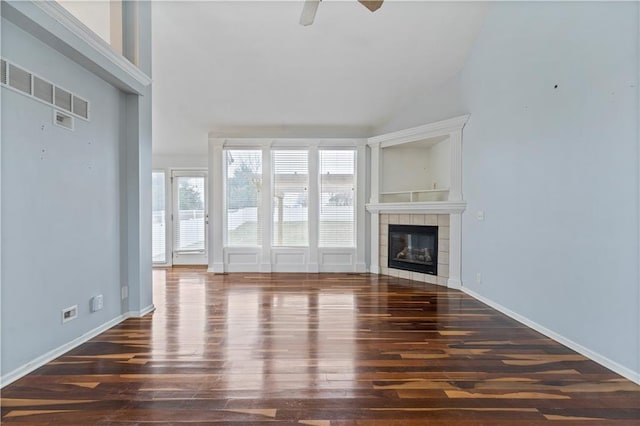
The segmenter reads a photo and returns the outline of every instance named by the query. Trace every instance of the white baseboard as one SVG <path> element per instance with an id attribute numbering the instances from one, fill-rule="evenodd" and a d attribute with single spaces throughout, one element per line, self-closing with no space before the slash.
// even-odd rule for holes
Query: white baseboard
<path id="1" fill-rule="evenodd" d="M 462 284 L 461 280 L 457 279 L 449 278 L 447 282 L 447 287 L 449 288 L 456 289 L 460 289 L 462 288 Z"/>
<path id="2" fill-rule="evenodd" d="M 523 316 L 518 314 L 503 306 L 491 300 L 486 298 L 467 288 L 463 287 L 461 290 L 472 297 L 536 331 L 562 344 L 605 367 L 622 376 L 640 385 L 640 372 L 636 372 L 606 357 L 583 346 Z"/>
<path id="3" fill-rule="evenodd" d="M 154 304 L 150 304 L 150 305 L 144 308 L 139 311 L 130 311 L 125 314 L 126 318 L 138 318 L 143 316 L 155 310 L 155 308 Z"/>
<path id="4" fill-rule="evenodd" d="M 19 379 L 78 346 L 129 318 L 129 314 L 123 314 L 95 328 L 71 341 L 60 346 L 34 359 L 4 375 L 0 379 L 0 389 Z"/>
<path id="5" fill-rule="evenodd" d="M 0 377 L 0 389 L 19 379 L 84 343 L 113 327 L 125 320 L 130 318 L 141 317 L 155 310 L 155 306 L 152 304 L 138 311 L 130 311 L 115 318 L 85 333 L 69 342 L 62 345 L 34 359 L 6 374 Z"/>

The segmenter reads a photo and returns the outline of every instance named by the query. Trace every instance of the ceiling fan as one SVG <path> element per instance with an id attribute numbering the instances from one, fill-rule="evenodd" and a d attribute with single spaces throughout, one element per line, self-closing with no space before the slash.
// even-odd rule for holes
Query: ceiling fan
<path id="1" fill-rule="evenodd" d="M 307 26 L 312 24 L 314 20 L 317 10 L 321 0 L 305 0 L 300 20 L 300 25 Z M 372 12 L 378 10 L 381 6 L 384 0 L 359 0 L 357 1 L 363 5 Z"/>

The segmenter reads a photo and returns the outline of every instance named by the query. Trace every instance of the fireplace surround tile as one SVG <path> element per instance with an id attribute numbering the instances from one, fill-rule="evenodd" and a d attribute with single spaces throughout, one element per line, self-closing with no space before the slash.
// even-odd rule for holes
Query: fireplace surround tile
<path id="1" fill-rule="evenodd" d="M 431 284 L 438 284 L 437 277 L 433 275 L 430 275 L 426 274 L 425 276 L 425 280 L 424 282 Z"/>
<path id="2" fill-rule="evenodd" d="M 426 214 L 428 215 L 424 215 L 425 219 L 425 225 L 433 226 L 437 226 L 438 224 L 437 215 L 433 214 Z"/>
<path id="3" fill-rule="evenodd" d="M 411 215 L 407 214 L 400 214 L 398 218 L 398 224 L 405 225 L 410 225 L 411 223 Z"/>
<path id="4" fill-rule="evenodd" d="M 399 278 L 407 279 L 411 280 L 412 278 L 412 272 L 410 271 L 403 270 L 399 270 Z"/>
<path id="5" fill-rule="evenodd" d="M 438 263 L 438 277 L 443 277 L 448 278 L 449 276 L 449 266 L 448 264 L 444 264 Z"/>
<path id="6" fill-rule="evenodd" d="M 414 225 L 425 225 L 424 220 L 425 222 L 424 215 L 417 214 L 413 214 L 412 216 L 411 214 L 411 224 Z"/>
<path id="7" fill-rule="evenodd" d="M 448 227 L 439 227 L 438 229 L 438 233 L 439 239 L 445 239 L 449 240 L 450 236 L 450 228 Z"/>
<path id="8" fill-rule="evenodd" d="M 399 278 L 409 279 L 418 282 L 447 286 L 449 274 L 449 250 L 450 246 L 449 237 L 449 215 L 435 214 L 380 214 L 379 263 L 379 270 L 381 274 Z M 438 276 L 418 272 L 404 271 L 388 267 L 388 233 L 390 224 L 397 225 L 417 225 L 438 226 Z"/>

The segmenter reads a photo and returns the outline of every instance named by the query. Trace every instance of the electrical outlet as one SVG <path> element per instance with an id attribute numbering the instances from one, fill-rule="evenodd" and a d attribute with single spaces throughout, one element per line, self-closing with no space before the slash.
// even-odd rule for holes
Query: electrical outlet
<path id="1" fill-rule="evenodd" d="M 124 300 L 128 298 L 128 286 L 122 286 L 121 289 L 121 300 Z"/>
<path id="2" fill-rule="evenodd" d="M 480 272 L 476 273 L 476 281 L 479 285 L 480 284 L 482 283 L 482 276 Z"/>
<path id="3" fill-rule="evenodd" d="M 102 296 L 101 294 L 96 296 L 91 299 L 91 312 L 95 312 L 101 310 L 103 307 L 103 294 Z"/>
<path id="4" fill-rule="evenodd" d="M 485 215 L 484 211 L 480 210 L 476 212 L 476 217 L 478 221 L 484 221 L 485 217 Z"/>
<path id="5" fill-rule="evenodd" d="M 77 305 L 76 305 L 69 307 L 62 310 L 62 323 L 65 323 L 74 319 L 77 318 L 78 314 L 78 310 Z"/>

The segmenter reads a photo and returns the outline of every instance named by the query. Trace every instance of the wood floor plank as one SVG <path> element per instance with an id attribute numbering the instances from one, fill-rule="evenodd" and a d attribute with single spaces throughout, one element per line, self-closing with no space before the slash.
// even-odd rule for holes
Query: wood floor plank
<path id="1" fill-rule="evenodd" d="M 533 331 L 460 292 L 433 285 L 384 276 L 364 274 L 211 274 L 200 268 L 154 269 L 154 312 L 144 317 L 125 321 L 3 389 L 0 402 L 3 424 L 67 425 L 194 424 L 350 426 L 475 425 L 539 425 L 555 423 L 566 425 L 640 425 L 640 387 L 565 347 Z"/>

